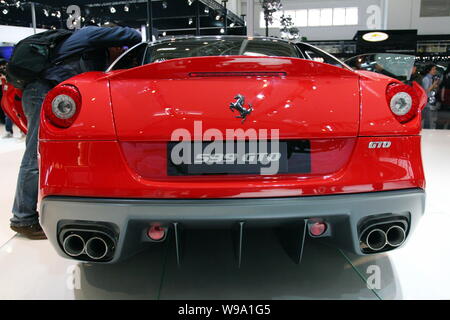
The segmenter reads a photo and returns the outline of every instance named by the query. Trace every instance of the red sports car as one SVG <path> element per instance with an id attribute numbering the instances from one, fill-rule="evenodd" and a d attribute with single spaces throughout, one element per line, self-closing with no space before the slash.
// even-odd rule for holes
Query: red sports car
<path id="1" fill-rule="evenodd" d="M 42 227 L 59 255 L 85 261 L 114 263 L 148 246 L 155 246 L 173 236 L 178 261 L 180 263 L 184 233 L 197 228 L 228 228 L 233 231 L 239 265 L 248 228 L 269 227 L 276 229 L 289 254 L 299 263 L 302 255 L 305 239 L 325 241 L 342 249 L 361 255 L 383 252 L 400 247 L 412 233 L 424 211 L 425 181 L 421 157 L 421 110 L 426 102 L 425 91 L 415 83 L 406 83 L 379 73 L 354 70 L 334 57 L 310 45 L 269 38 L 231 37 L 189 37 L 139 44 L 127 51 L 105 72 L 89 72 L 69 79 L 50 91 L 44 103 L 41 119 L 39 147 L 40 161 L 40 211 Z"/>

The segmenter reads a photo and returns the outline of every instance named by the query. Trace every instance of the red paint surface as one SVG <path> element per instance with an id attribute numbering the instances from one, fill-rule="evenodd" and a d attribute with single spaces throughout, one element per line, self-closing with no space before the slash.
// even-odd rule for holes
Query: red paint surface
<path id="1" fill-rule="evenodd" d="M 24 113 L 22 106 L 21 100 L 22 96 L 22 91 L 16 88 L 10 84 L 3 81 L 2 86 L 3 93 L 1 101 L 1 105 L 3 110 L 8 116 L 17 126 L 23 133 L 27 134 L 27 120 Z"/>
<path id="2" fill-rule="evenodd" d="M 320 63 L 291 58 L 237 57 L 209 57 L 172 60 L 108 74 L 90 72 L 64 82 L 76 86 L 81 92 L 83 104 L 76 120 L 69 129 L 54 128 L 43 116 L 40 134 L 40 197 L 55 195 L 90 197 L 144 198 L 194 198 L 283 197 L 367 192 L 425 187 L 420 148 L 420 113 L 410 122 L 402 124 L 393 116 L 386 100 L 386 88 L 394 79 L 368 73 L 355 72 Z M 202 121 L 202 131 L 212 128 L 224 132 L 228 129 L 279 129 L 280 139 L 309 139 L 311 143 L 311 172 L 307 174 L 216 176 L 170 177 L 166 175 L 166 145 L 175 129 L 185 128 L 193 140 L 200 140 L 194 133 L 194 121 Z M 190 77 L 190 72 L 284 72 L 287 76 Z M 240 92 L 254 109 L 243 124 L 229 109 L 229 105 Z M 391 141 L 390 148 L 368 148 L 369 141 Z M 425 101 L 421 89 L 414 87 L 421 102 Z"/>

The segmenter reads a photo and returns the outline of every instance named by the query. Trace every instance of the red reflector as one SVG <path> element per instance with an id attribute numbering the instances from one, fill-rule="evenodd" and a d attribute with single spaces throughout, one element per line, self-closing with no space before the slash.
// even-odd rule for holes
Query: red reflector
<path id="1" fill-rule="evenodd" d="M 193 72 L 189 73 L 190 78 L 191 77 L 245 77 L 249 76 L 258 77 L 282 77 L 287 75 L 286 72 Z"/>
<path id="2" fill-rule="evenodd" d="M 315 222 L 314 224 L 310 225 L 310 228 L 309 228 L 311 235 L 315 236 L 319 236 L 323 234 L 326 230 L 326 224 L 322 222 Z"/>
<path id="3" fill-rule="evenodd" d="M 163 239 L 165 236 L 165 230 L 163 227 L 159 226 L 151 226 L 148 230 L 147 234 L 149 238 L 155 241 L 159 241 Z"/>

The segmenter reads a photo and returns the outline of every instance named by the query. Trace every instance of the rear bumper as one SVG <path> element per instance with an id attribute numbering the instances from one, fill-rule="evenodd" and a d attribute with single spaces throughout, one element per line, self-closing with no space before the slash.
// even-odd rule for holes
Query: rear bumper
<path id="1" fill-rule="evenodd" d="M 203 227 L 211 228 L 220 227 L 230 228 L 244 222 L 245 227 L 294 225 L 298 221 L 317 218 L 325 221 L 330 228 L 322 239 L 342 249 L 362 255 L 359 240 L 359 226 L 364 219 L 371 216 L 382 215 L 403 216 L 409 220 L 408 239 L 424 212 L 425 192 L 421 189 L 401 190 L 355 194 L 281 198 L 247 199 L 197 199 L 193 200 L 175 199 L 166 200 L 120 199 L 65 197 L 46 197 L 41 202 L 41 223 L 50 241 L 61 256 L 68 257 L 61 248 L 58 236 L 63 223 L 82 223 L 93 224 L 106 223 L 113 226 L 118 237 L 113 257 L 108 263 L 113 263 L 136 253 L 148 239 L 144 235 L 149 224 L 156 223 L 172 228 L 173 224 L 183 227 L 187 232 L 190 228 Z"/>

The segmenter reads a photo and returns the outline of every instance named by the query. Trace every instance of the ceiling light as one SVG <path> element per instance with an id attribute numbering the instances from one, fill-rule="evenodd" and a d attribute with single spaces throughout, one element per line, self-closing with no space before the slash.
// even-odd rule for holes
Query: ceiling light
<path id="1" fill-rule="evenodd" d="M 188 0 L 188 5 L 191 6 L 193 2 L 193 0 Z"/>
<path id="2" fill-rule="evenodd" d="M 176 48 L 161 48 L 157 49 L 157 51 L 172 51 L 178 49 Z"/>
<path id="3" fill-rule="evenodd" d="M 127 3 L 125 6 L 124 4 L 124 10 L 125 12 L 129 12 L 130 7 Z"/>
<path id="4" fill-rule="evenodd" d="M 168 5 L 166 1 L 163 1 L 162 4 L 163 9 L 167 9 Z"/>
<path id="5" fill-rule="evenodd" d="M 220 34 L 221 32 L 222 34 L 226 32 L 225 31 L 224 28 L 221 28 L 220 30 Z"/>
<path id="6" fill-rule="evenodd" d="M 189 24 L 190 26 L 193 22 L 193 19 L 191 18 L 189 18 Z"/>
<path id="7" fill-rule="evenodd" d="M 116 14 L 116 10 L 115 7 L 111 6 L 110 8 L 110 12 L 114 14 L 115 12 Z"/>
<path id="8" fill-rule="evenodd" d="M 56 15 L 57 18 L 61 18 L 61 13 L 62 12 L 58 11 L 57 10 Z"/>
<path id="9" fill-rule="evenodd" d="M 50 16 L 49 15 L 49 13 L 47 9 L 43 9 L 43 12 L 46 17 Z"/>
<path id="10" fill-rule="evenodd" d="M 234 27 L 235 25 L 234 21 L 233 23 L 230 24 L 230 27 Z"/>
<path id="11" fill-rule="evenodd" d="M 220 15 L 216 15 L 216 20 L 220 20 L 221 16 Z"/>
<path id="12" fill-rule="evenodd" d="M 209 7 L 205 7 L 204 12 L 204 13 L 209 14 Z"/>
<path id="13" fill-rule="evenodd" d="M 7 15 L 9 11 L 8 10 L 8 9 L 5 9 L 1 12 L 6 15 L 6 13 Z"/>

